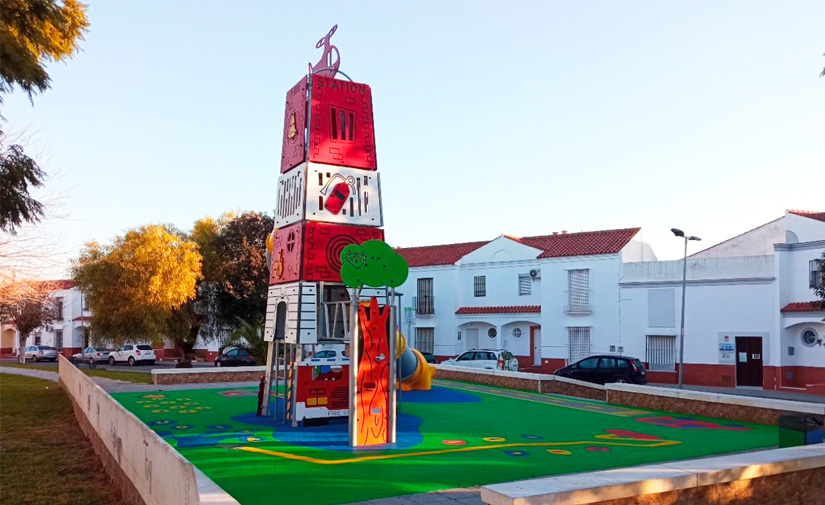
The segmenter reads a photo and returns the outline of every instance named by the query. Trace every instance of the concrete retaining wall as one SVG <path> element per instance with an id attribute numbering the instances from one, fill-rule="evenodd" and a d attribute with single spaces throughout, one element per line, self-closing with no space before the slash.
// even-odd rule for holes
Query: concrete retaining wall
<path id="1" fill-rule="evenodd" d="M 798 412 L 825 415 L 825 404 L 740 396 L 627 384 L 607 384 L 607 399 L 609 403 L 648 409 L 663 410 L 687 414 L 774 425 L 778 425 L 780 415 L 784 412 Z"/>
<path id="2" fill-rule="evenodd" d="M 811 446 L 780 449 L 593 472 L 564 475 L 484 486 L 481 491 L 482 502 L 493 505 L 533 505 L 546 504 L 567 505 L 590 504 L 608 505 L 665 504 L 727 504 L 770 505 L 792 503 L 816 505 L 825 505 L 825 443 Z"/>
<path id="3" fill-rule="evenodd" d="M 109 476 L 122 491 L 125 499 L 134 505 L 198 505 L 202 503 L 223 504 L 237 503 L 205 476 L 196 472 L 195 467 L 134 415 L 129 412 L 64 357 L 59 357 L 59 382 L 72 401 L 76 416 L 84 432 L 92 442 Z M 209 491 L 202 494 L 199 487 Z"/>
<path id="4" fill-rule="evenodd" d="M 188 383 L 209 383 L 259 381 L 265 376 L 265 366 L 245 366 L 241 367 L 221 368 L 193 368 L 171 369 L 155 369 L 151 370 L 153 383 L 159 385 L 179 384 Z"/>
<path id="5" fill-rule="evenodd" d="M 494 386 L 538 392 L 558 394 L 600 400 L 606 400 L 606 390 L 604 386 L 547 374 L 542 374 L 483 369 L 476 369 L 446 365 L 435 365 L 436 371 L 435 378 L 440 379 L 469 382 Z"/>

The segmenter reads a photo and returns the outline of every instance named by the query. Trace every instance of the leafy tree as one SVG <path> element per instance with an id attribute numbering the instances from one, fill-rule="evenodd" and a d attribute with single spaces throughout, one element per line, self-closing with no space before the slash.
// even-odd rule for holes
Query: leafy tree
<path id="1" fill-rule="evenodd" d="M 71 57 L 79 51 L 79 43 L 89 26 L 86 16 L 86 5 L 74 0 L 3 0 L 0 9 L 0 94 L 11 92 L 15 86 L 19 86 L 32 99 L 33 94 L 44 91 L 50 87 L 50 78 L 45 68 L 47 61 L 63 61 Z"/>
<path id="2" fill-rule="evenodd" d="M 264 213 L 246 212 L 231 219 L 219 233 L 216 251 L 222 264 L 220 268 L 219 304 L 220 318 L 223 325 L 229 327 L 236 327 L 239 319 L 249 323 L 265 316 L 268 288 L 269 272 L 265 252 L 266 237 L 273 230 L 274 220 Z"/>
<path id="3" fill-rule="evenodd" d="M 58 318 L 58 306 L 55 298 L 51 297 L 52 289 L 48 289 L 48 283 L 41 283 L 43 286 L 32 286 L 29 295 L 15 303 L 5 304 L 0 304 L 0 318 L 13 320 L 18 330 L 18 359 L 19 363 L 24 363 L 26 341 L 32 331 L 52 322 Z"/>
<path id="4" fill-rule="evenodd" d="M 44 215 L 42 204 L 30 195 L 30 189 L 42 186 L 45 174 L 33 159 L 25 155 L 22 147 L 18 145 L 12 145 L 0 152 L 0 231 L 15 234 L 18 227 L 26 222 L 34 223 L 39 221 Z M 0 140 L 0 149 L 2 149 L 3 140 Z M 0 130 L 0 139 L 2 139 L 3 132 Z"/>
<path id="5" fill-rule="evenodd" d="M 72 269 L 73 277 L 85 294 L 92 313 L 91 326 L 96 335 L 116 345 L 135 339 L 157 341 L 166 336 L 177 342 L 187 343 L 189 338 L 188 327 L 185 332 L 183 321 L 189 310 L 185 305 L 195 298 L 197 281 L 201 278 L 201 257 L 196 244 L 162 226 L 149 225 L 127 232 L 123 237 L 116 237 L 111 245 L 105 246 L 94 243 L 87 244 Z"/>
<path id="6" fill-rule="evenodd" d="M 256 364 L 262 365 L 266 363 L 267 356 L 268 344 L 264 339 L 264 321 L 263 317 L 258 317 L 251 322 L 248 322 L 240 318 L 236 319 L 236 326 L 226 343 L 226 346 L 242 347 L 247 350 L 255 359 Z"/>

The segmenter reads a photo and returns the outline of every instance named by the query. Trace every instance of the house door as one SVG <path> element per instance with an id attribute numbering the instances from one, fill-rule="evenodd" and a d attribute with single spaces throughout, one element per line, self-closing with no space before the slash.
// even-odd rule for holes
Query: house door
<path id="1" fill-rule="evenodd" d="M 736 374 L 737 378 L 736 383 L 737 386 L 755 386 L 762 387 L 763 383 L 763 370 L 762 341 L 761 337 L 740 337 L 736 336 Z"/>
<path id="2" fill-rule="evenodd" d="M 541 328 L 534 326 L 530 327 L 531 341 L 531 348 L 532 364 L 535 366 L 541 366 Z"/>
<path id="3" fill-rule="evenodd" d="M 465 350 L 478 349 L 478 334 L 479 330 L 476 328 L 468 328 L 465 333 L 466 333 L 466 340 L 465 344 L 466 346 Z"/>

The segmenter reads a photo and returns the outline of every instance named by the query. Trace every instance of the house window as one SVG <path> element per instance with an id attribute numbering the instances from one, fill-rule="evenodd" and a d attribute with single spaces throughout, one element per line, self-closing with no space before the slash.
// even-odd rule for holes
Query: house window
<path id="1" fill-rule="evenodd" d="M 474 276 L 474 297 L 486 297 L 486 276 Z"/>
<path id="2" fill-rule="evenodd" d="M 825 260 L 816 259 L 809 261 L 809 268 L 810 272 L 809 277 L 809 287 L 813 289 L 821 289 L 823 286 L 824 279 L 823 281 L 822 262 Z"/>
<path id="3" fill-rule="evenodd" d="M 676 360 L 677 356 L 676 345 L 676 336 L 659 336 L 647 335 L 646 354 L 646 359 L 650 370 L 657 371 L 675 371 Z"/>
<path id="4" fill-rule="evenodd" d="M 36 331 L 34 335 L 34 345 L 41 345 L 41 333 L 40 331 Z"/>
<path id="5" fill-rule="evenodd" d="M 512 331 L 512 335 L 515 340 L 519 340 L 523 337 L 523 332 L 521 328 L 517 327 L 514 327 Z"/>
<path id="6" fill-rule="evenodd" d="M 568 270 L 568 312 L 590 312 L 589 297 L 589 269 Z"/>
<path id="7" fill-rule="evenodd" d="M 57 321 L 62 321 L 63 319 L 63 298 L 59 296 L 56 300 Z"/>
<path id="8" fill-rule="evenodd" d="M 416 310 L 416 314 L 423 315 L 430 315 L 434 314 L 433 280 L 432 278 L 431 278 L 422 278 L 417 280 L 417 296 L 414 302 Z"/>
<path id="9" fill-rule="evenodd" d="M 415 339 L 415 348 L 421 352 L 425 352 L 434 353 L 434 328 L 416 328 Z"/>
<path id="10" fill-rule="evenodd" d="M 518 292 L 519 296 L 531 295 L 531 279 L 529 275 L 523 274 L 518 275 Z"/>
<path id="11" fill-rule="evenodd" d="M 570 363 L 576 362 L 582 359 L 587 358 L 590 354 L 590 347 L 591 327 L 568 327 L 569 345 L 570 356 L 569 357 Z"/>
<path id="12" fill-rule="evenodd" d="M 63 331 L 61 330 L 56 330 L 55 333 L 55 345 L 54 345 L 58 350 L 62 350 L 63 348 Z"/>

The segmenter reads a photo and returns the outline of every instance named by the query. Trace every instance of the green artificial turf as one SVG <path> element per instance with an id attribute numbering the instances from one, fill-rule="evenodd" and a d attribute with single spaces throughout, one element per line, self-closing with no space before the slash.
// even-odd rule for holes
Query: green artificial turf
<path id="1" fill-rule="evenodd" d="M 255 412 L 257 396 L 222 396 L 219 390 L 192 390 L 162 393 L 163 397 L 146 397 L 147 393 L 120 393 L 112 396 L 161 434 L 186 457 L 244 505 L 279 503 L 325 504 L 348 503 L 384 497 L 501 482 L 543 476 L 685 459 L 776 446 L 777 427 L 650 411 L 622 416 L 545 404 L 530 400 L 548 395 L 520 393 L 522 398 L 507 397 L 508 390 L 493 390 L 489 393 L 463 392 L 482 400 L 470 403 L 401 403 L 401 412 L 424 420 L 419 427 L 424 439 L 412 448 L 365 453 L 296 446 L 277 440 L 278 431 L 232 420 L 236 416 Z M 242 446 L 324 461 L 367 457 L 378 455 L 421 453 L 489 446 L 494 448 L 327 465 L 237 449 Z M 742 430 L 673 428 L 636 421 L 645 418 L 670 416 L 708 421 Z M 606 438 L 608 429 L 630 431 L 660 438 L 657 440 L 621 440 Z M 188 437 L 201 437 L 214 445 L 201 447 L 181 447 Z M 446 445 L 444 441 L 461 441 L 465 445 Z M 553 454 L 547 450 L 567 451 L 571 454 Z M 680 442 L 664 446 L 662 440 Z M 530 446 L 553 443 L 572 445 Z"/>

